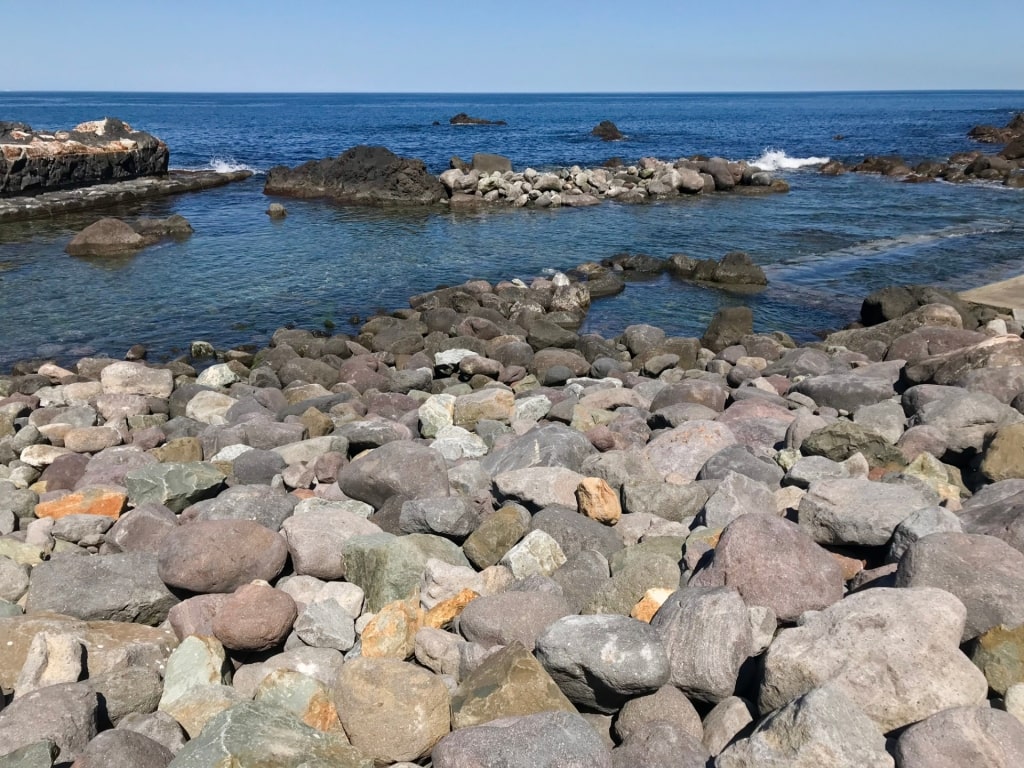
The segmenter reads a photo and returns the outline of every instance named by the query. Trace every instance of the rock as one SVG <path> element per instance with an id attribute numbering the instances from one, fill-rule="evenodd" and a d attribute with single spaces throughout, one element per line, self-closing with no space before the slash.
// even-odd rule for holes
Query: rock
<path id="1" fill-rule="evenodd" d="M 450 729 L 450 698 L 447 688 L 437 676 L 412 664 L 391 659 L 371 659 L 357 658 L 346 663 L 340 671 L 333 690 L 334 702 L 345 730 L 354 747 L 381 764 L 418 760 L 428 755 L 433 747 Z"/>
<path id="2" fill-rule="evenodd" d="M 739 697 L 732 696 L 719 702 L 706 716 L 703 722 L 703 734 L 702 741 L 712 756 L 717 756 L 744 731 L 749 731 L 749 727 L 753 722 L 753 709 L 747 701 Z"/>
<path id="3" fill-rule="evenodd" d="M 623 139 L 624 137 L 615 124 L 609 120 L 604 120 L 592 129 L 591 134 L 599 138 L 603 141 L 617 141 Z"/>
<path id="4" fill-rule="evenodd" d="M 408 498 L 435 498 L 449 496 L 449 490 L 445 460 L 427 446 L 405 441 L 398 441 L 385 444 L 354 460 L 338 473 L 337 484 L 347 496 L 367 503 L 379 509 L 390 496 L 399 495 Z"/>
<path id="5" fill-rule="evenodd" d="M 497 564 L 500 560 L 529 530 L 529 514 L 519 505 L 506 505 L 484 519 L 463 543 L 463 551 L 468 559 L 478 568 L 482 569 Z"/>
<path id="6" fill-rule="evenodd" d="M 658 631 L 668 651 L 670 667 L 669 682 L 692 698 L 713 702 L 720 701 L 733 693 L 741 665 L 753 651 L 753 640 L 748 611 L 737 591 L 730 588 L 687 588 L 674 593 L 652 619 L 651 626 Z"/>
<path id="7" fill-rule="evenodd" d="M 936 500 L 914 486 L 896 483 L 877 483 L 864 478 L 834 480 L 828 479 L 813 482 L 798 508 L 798 521 L 801 528 L 815 541 L 821 544 L 852 544 L 864 546 L 881 546 L 887 544 L 899 524 L 917 510 L 933 506 Z"/>
<path id="8" fill-rule="evenodd" d="M 943 589 L 956 596 L 966 608 L 967 616 L 962 638 L 965 642 L 999 625 L 1016 626 L 1024 623 L 1024 602 L 1020 599 L 1024 586 L 1024 555 L 1001 540 L 991 536 L 954 532 L 937 532 L 921 538 L 910 545 L 900 560 L 895 579 L 896 587 L 931 587 Z"/>
<path id="9" fill-rule="evenodd" d="M 0 750 L 6 753 L 43 741 L 51 741 L 56 744 L 62 760 L 73 761 L 81 755 L 87 745 L 99 732 L 99 701 L 96 693 L 84 683 L 69 683 L 48 686 L 19 697 L 0 712 Z"/>
<path id="10" fill-rule="evenodd" d="M 70 634 L 51 635 L 46 633 L 41 633 L 33 638 L 24 664 L 15 685 L 15 698 L 19 697 L 34 690 L 56 684 L 77 682 L 82 674 L 85 648 L 80 639 Z"/>
<path id="11" fill-rule="evenodd" d="M 940 768 L 971 765 L 980 768 L 996 768 L 1020 764 L 1024 757 L 1024 727 L 1012 714 L 988 707 L 958 707 L 939 712 L 905 730 L 897 741 L 893 753 L 900 768 Z"/>
<path id="12" fill-rule="evenodd" d="M 559 467 L 580 473 L 583 460 L 597 452 L 586 437 L 578 431 L 560 424 L 550 424 L 536 427 L 497 450 L 493 451 L 481 460 L 481 468 L 492 476 L 508 471 L 532 467 Z"/>
<path id="13" fill-rule="evenodd" d="M 977 637 L 969 646 L 971 660 L 985 675 L 990 688 L 998 694 L 1004 696 L 1011 687 L 1024 681 L 1024 654 L 1021 649 L 1024 638 L 1024 626 L 1009 627 L 1001 625 L 992 628 Z"/>
<path id="14" fill-rule="evenodd" d="M 96 621 L 86 622 L 53 613 L 0 618 L 0 632 L 6 640 L 0 644 L 0 687 L 11 691 L 27 661 L 31 645 L 35 637 L 42 634 L 75 637 L 85 645 L 89 675 L 96 677 L 124 666 L 128 658 L 139 668 L 158 669 L 177 644 L 174 634 L 170 630 L 117 621 Z"/>
<path id="15" fill-rule="evenodd" d="M 117 519 L 127 506 L 128 498 L 124 492 L 114 488 L 92 487 L 79 492 L 71 493 L 36 505 L 35 510 L 36 517 L 58 519 L 73 515 L 96 515 Z"/>
<path id="16" fill-rule="evenodd" d="M 176 512 L 180 512 L 192 503 L 216 495 L 222 487 L 226 476 L 212 464 L 205 462 L 191 462 L 150 465 L 130 470 L 123 479 L 132 504 L 136 506 L 149 502 L 161 504 Z"/>
<path id="17" fill-rule="evenodd" d="M 704 334 L 701 340 L 701 344 L 715 352 L 719 352 L 729 346 L 739 343 L 743 336 L 753 333 L 753 320 L 752 311 L 747 307 L 739 306 L 737 307 L 723 307 L 716 312 Z"/>
<path id="18" fill-rule="evenodd" d="M 615 768 L 628 768 L 632 766 L 642 765 L 651 768 L 704 768 L 709 762 L 709 753 L 699 739 L 666 721 L 655 721 L 640 725 L 629 738 L 612 751 L 612 763 Z"/>
<path id="19" fill-rule="evenodd" d="M 846 768 L 894 768 L 893 758 L 886 752 L 886 739 L 876 724 L 837 686 L 827 685 L 816 688 L 791 702 L 761 722 L 750 736 L 725 748 L 715 761 L 716 768 L 813 768 L 824 765 Z"/>
<path id="20" fill-rule="evenodd" d="M 530 524 L 532 530 L 542 531 L 555 539 L 567 559 L 584 549 L 592 549 L 608 557 L 624 547 L 622 541 L 614 530 L 575 512 L 570 507 L 552 506 L 541 510 L 532 517 Z"/>
<path id="21" fill-rule="evenodd" d="M 818 545 L 797 526 L 785 519 L 762 514 L 746 514 L 735 519 L 724 529 L 708 566 L 698 571 L 689 582 L 691 586 L 735 588 L 748 606 L 755 605 L 771 608 L 779 620 L 785 622 L 795 621 L 805 611 L 821 610 L 842 599 L 844 582 L 842 569 L 832 555 Z"/>
<path id="22" fill-rule="evenodd" d="M 287 215 L 287 209 L 281 203 L 270 203 L 266 212 L 271 219 L 284 219 Z"/>
<path id="23" fill-rule="evenodd" d="M 836 684 L 884 733 L 917 721 L 945 708 L 980 704 L 985 700 L 987 685 L 982 674 L 959 650 L 966 614 L 963 604 L 947 592 L 932 588 L 898 589 L 876 588 L 852 594 L 823 611 L 806 614 L 800 626 L 782 630 L 767 651 L 759 697 L 760 710 L 766 714 L 827 683 Z"/>
<path id="24" fill-rule="evenodd" d="M 623 705 L 615 721 L 614 730 L 621 741 L 626 741 L 645 723 L 662 720 L 672 723 L 676 728 L 696 738 L 700 738 L 703 732 L 700 718 L 693 705 L 685 695 L 672 685 L 665 685 L 653 693 L 632 698 Z"/>
<path id="25" fill-rule="evenodd" d="M 566 712 L 546 712 L 538 714 L 500 719 L 485 725 L 461 729 L 443 738 L 433 750 L 431 757 L 434 768 L 484 768 L 500 765 L 510 768 L 611 768 L 612 764 L 609 752 L 589 722 L 580 715 Z"/>
<path id="26" fill-rule="evenodd" d="M 542 530 L 533 530 L 507 551 L 499 562 L 509 569 L 515 579 L 524 579 L 534 575 L 549 576 L 566 562 L 566 557 L 557 541 Z"/>
<path id="27" fill-rule="evenodd" d="M 296 507 L 296 513 L 282 523 L 281 530 L 286 540 L 295 574 L 308 575 L 327 580 L 334 580 L 342 577 L 344 570 L 340 552 L 345 542 L 353 536 L 381 533 L 380 527 L 357 514 L 344 504 L 327 502 L 317 506 L 307 506 L 307 501 Z"/>
<path id="28" fill-rule="evenodd" d="M 325 733 L 343 733 L 339 717 L 331 699 L 329 687 L 318 679 L 295 671 L 282 669 L 273 671 L 264 678 L 257 688 L 254 700 L 274 705 L 292 713 L 307 725 Z"/>
<path id="29" fill-rule="evenodd" d="M 167 747 L 142 734 L 127 730 L 108 730 L 99 734 L 88 744 L 74 764 L 75 768 L 165 768 L 172 760 L 174 756 Z"/>
<path id="30" fill-rule="evenodd" d="M 143 504 L 121 516 L 107 532 L 105 536 L 104 547 L 111 551 L 142 552 L 158 554 L 161 540 L 178 524 L 177 516 L 164 506 L 156 504 Z"/>
<path id="31" fill-rule="evenodd" d="M 405 600 L 417 593 L 429 558 L 435 558 L 451 565 L 468 567 L 469 563 L 457 545 L 447 539 L 427 534 L 411 534 L 399 537 L 384 533 L 354 536 L 345 541 L 340 552 L 345 580 L 362 588 L 365 592 L 367 610 L 375 612 L 394 600 Z"/>
<path id="32" fill-rule="evenodd" d="M 101 697 L 107 719 L 117 727 L 134 714 L 148 714 L 156 711 L 163 689 L 163 676 L 154 669 L 133 665 L 119 669 L 115 669 L 99 675 L 92 674 L 87 681 L 90 687 Z"/>
<path id="33" fill-rule="evenodd" d="M 348 150 L 337 157 L 308 162 L 295 168 L 275 166 L 267 172 L 264 194 L 308 198 L 326 197 L 344 204 L 387 206 L 398 205 L 429 205 L 440 201 L 446 195 L 440 182 L 428 172 L 422 161 L 399 157 L 383 147 L 361 145 Z"/>
<path id="34" fill-rule="evenodd" d="M 99 375 L 104 394 L 120 394 L 139 395 L 164 399 L 169 398 L 173 389 L 173 378 L 170 370 L 150 368 L 140 363 L 130 362 L 114 362 L 104 367 Z"/>
<path id="35" fill-rule="evenodd" d="M 889 442 L 879 433 L 852 422 L 844 420 L 838 420 L 809 433 L 804 439 L 800 447 L 804 455 L 823 456 L 834 461 L 844 461 L 854 454 L 859 453 L 865 457 L 870 465 L 889 468 L 905 466 L 906 461 L 901 451 Z"/>
<path id="36" fill-rule="evenodd" d="M 282 537 L 263 526 L 251 521 L 197 521 L 177 527 L 162 540 L 158 560 L 158 571 L 161 579 L 169 586 L 200 593 L 232 592 L 238 587 L 255 579 L 272 581 L 281 573 L 288 555 L 287 545 Z M 224 557 L 230 551 L 231 557 Z"/>
<path id="37" fill-rule="evenodd" d="M 669 675 L 669 660 L 658 632 L 642 622 L 622 616 L 569 616 L 555 621 L 536 639 L 536 657 L 570 700 L 585 710 L 613 714 L 630 698 L 652 693 L 667 682 Z"/>
<path id="38" fill-rule="evenodd" d="M 1024 551 L 1024 516 L 1020 515 L 1024 507 L 1024 481 L 1011 479 L 986 486 L 965 502 L 959 517 L 965 532 L 992 535 L 1005 541 L 1020 551 Z"/>
<path id="39" fill-rule="evenodd" d="M 999 427 L 985 449 L 980 468 L 981 472 L 989 481 L 994 482 L 1010 479 L 1024 479 L 1024 424 L 1017 423 Z"/>
<path id="40" fill-rule="evenodd" d="M 507 125 L 506 121 L 502 120 L 494 121 L 483 118 L 471 117 L 462 111 L 449 119 L 449 124 L 454 125 Z"/>
<path id="41" fill-rule="evenodd" d="M 811 398 L 820 406 L 825 406 L 852 412 L 862 406 L 871 405 L 887 400 L 895 395 L 892 383 L 886 379 L 852 373 L 830 374 L 808 378 L 793 385 L 789 391 L 806 395 Z"/>
<path id="42" fill-rule="evenodd" d="M 573 613 L 572 609 L 564 598 L 555 594 L 539 592 L 505 592 L 497 594 L 486 595 L 473 600 L 460 615 L 459 626 L 461 634 L 468 640 L 485 646 L 506 645 L 516 641 L 532 652 L 538 636 L 557 620 Z"/>
<path id="43" fill-rule="evenodd" d="M 744 475 L 734 472 L 728 472 L 710 495 L 700 512 L 697 522 L 710 528 L 720 528 L 726 526 L 738 517 L 749 512 L 772 515 L 776 513 L 774 496 L 767 486 Z"/>
<path id="44" fill-rule="evenodd" d="M 913 513 L 898 525 L 893 534 L 887 557 L 888 562 L 898 563 L 908 547 L 916 541 L 932 533 L 941 532 L 963 532 L 963 525 L 959 517 L 951 511 L 943 507 L 927 507 Z"/>
<path id="45" fill-rule="evenodd" d="M 576 490 L 577 504 L 580 512 L 589 518 L 608 525 L 615 525 L 621 517 L 622 511 L 618 495 L 603 478 L 590 477 L 582 479 Z"/>
<path id="46" fill-rule="evenodd" d="M 26 599 L 26 613 L 56 612 L 85 620 L 108 620 L 133 622 L 155 626 L 164 621 L 170 609 L 179 599 L 166 588 L 158 572 L 157 557 L 144 553 L 126 553 L 99 556 L 58 558 L 35 566 Z"/>
<path id="47" fill-rule="evenodd" d="M 374 760 L 350 745 L 342 734 L 323 733 L 303 723 L 291 713 L 279 707 L 263 702 L 242 702 L 212 717 L 203 731 L 194 738 L 178 753 L 170 764 L 171 768 L 204 768 L 214 765 L 257 765 L 272 754 L 274 767 L 291 768 L 313 765 L 330 765 L 339 768 L 373 768 Z"/>
<path id="48" fill-rule="evenodd" d="M 554 505 L 576 509 L 576 491 L 584 477 L 574 471 L 558 467 L 529 467 L 500 473 L 494 476 L 494 485 L 499 498 L 518 502 L 530 509 L 539 509 Z"/>
<path id="49" fill-rule="evenodd" d="M 1007 335 L 988 338 L 975 344 L 926 358 L 906 367 L 904 374 L 907 380 L 914 383 L 931 382 L 942 385 L 953 384 L 972 371 L 985 368 L 1019 366 L 1024 364 L 1024 340 L 1019 337 Z"/>
<path id="50" fill-rule="evenodd" d="M 42 740 L 0 756 L 0 768 L 51 768 L 60 750 L 54 741 L 48 739 Z"/>
<path id="51" fill-rule="evenodd" d="M 716 422 L 700 420 L 686 422 L 655 437 L 641 453 L 660 474 L 676 483 L 686 483 L 694 480 L 707 460 L 723 449 L 735 444 L 736 440 L 729 428 Z"/>
<path id="52" fill-rule="evenodd" d="M 521 716 L 553 711 L 576 712 L 575 708 L 548 673 L 526 648 L 516 641 L 489 656 L 463 680 L 452 696 L 452 728 L 456 730 L 484 724 L 501 718 Z"/>
<path id="53" fill-rule="evenodd" d="M 994 397 L 985 393 L 953 389 L 940 391 L 940 396 L 917 406 L 914 415 L 916 424 L 936 427 L 942 430 L 946 438 L 948 449 L 954 453 L 981 452 L 987 442 L 1002 427 L 1020 422 L 1023 418 L 1019 412 L 1000 402 Z M 908 401 L 908 393 L 914 393 L 917 387 L 911 387 L 904 396 L 904 402 Z"/>
<path id="54" fill-rule="evenodd" d="M 289 595 L 266 584 L 257 582 L 241 586 L 220 606 L 213 619 L 212 626 L 215 635 L 227 649 L 245 651 L 265 651 L 282 643 L 291 630 L 297 615 L 296 603 Z"/>

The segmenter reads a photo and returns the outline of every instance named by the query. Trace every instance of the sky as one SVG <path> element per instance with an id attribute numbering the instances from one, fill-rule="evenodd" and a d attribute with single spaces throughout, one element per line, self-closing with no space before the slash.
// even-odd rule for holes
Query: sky
<path id="1" fill-rule="evenodd" d="M 1024 89 L 1024 0 L 848 0 L 700 0 L 472 0 L 150 0 L 116 5 L 73 0 L 0 0 L 0 16 L 5 24 L 0 90 L 267 92 L 675 92 L 951 89 Z"/>

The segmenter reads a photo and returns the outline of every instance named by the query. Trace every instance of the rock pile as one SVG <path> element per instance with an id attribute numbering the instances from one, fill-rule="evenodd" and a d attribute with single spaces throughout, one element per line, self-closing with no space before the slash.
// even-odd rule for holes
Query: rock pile
<path id="1" fill-rule="evenodd" d="M 561 206 L 580 207 L 599 204 L 603 199 L 627 203 L 637 203 L 709 192 L 742 192 L 750 194 L 789 191 L 786 182 L 742 161 L 731 162 L 721 158 L 685 158 L 672 162 L 643 157 L 636 165 L 613 168 L 583 168 L 576 166 L 543 172 L 528 167 L 521 172 L 482 172 L 477 169 L 453 168 L 440 174 L 440 180 L 449 195 L 449 204 L 452 208 L 473 207 L 485 204 L 502 204 L 520 207 L 552 208 Z"/>
<path id="2" fill-rule="evenodd" d="M 471 282 L 413 297 L 409 309 L 372 318 L 352 337 L 282 328 L 260 352 L 228 351 L 202 372 L 181 360 L 163 366 L 85 357 L 70 370 L 44 363 L 0 380 L 0 764 L 153 766 L 276 765 L 581 766 L 895 766 L 1024 765 L 1024 535 L 1024 338 L 1009 316 L 968 329 L 955 307 L 929 303 L 869 327 L 853 328 L 800 348 L 784 335 L 753 333 L 750 311 L 723 311 L 702 339 L 669 337 L 657 327 L 634 324 L 613 340 L 577 332 L 591 298 L 587 285 L 558 275 L 531 284 Z"/>
<path id="3" fill-rule="evenodd" d="M 941 180 L 957 183 L 979 181 L 1000 182 L 1007 187 L 1024 188 L 1024 113 L 1020 113 L 1013 118 L 1004 129 L 991 126 L 975 126 L 968 134 L 971 138 L 985 143 L 1006 144 L 999 153 L 965 152 L 954 155 L 945 161 L 923 161 L 912 167 L 900 156 L 871 156 L 852 166 L 848 166 L 841 161 L 833 160 L 822 166 L 821 172 L 826 175 L 839 175 L 849 172 L 869 173 L 898 178 L 903 181 L 914 183 Z"/>
<path id="4" fill-rule="evenodd" d="M 45 132 L 37 131 L 22 123 L 0 122 L 0 197 L 28 195 L 150 176 L 167 175 L 169 152 L 165 143 L 147 133 L 135 130 L 129 125 L 115 118 L 108 117 L 101 120 L 83 123 L 68 131 Z"/>

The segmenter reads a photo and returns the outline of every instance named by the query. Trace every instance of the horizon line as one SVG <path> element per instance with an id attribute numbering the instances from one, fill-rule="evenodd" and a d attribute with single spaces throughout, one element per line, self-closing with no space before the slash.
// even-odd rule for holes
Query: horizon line
<path id="1" fill-rule="evenodd" d="M 897 93 L 1024 93 L 1024 89 L 997 88 L 853 88 L 847 89 L 746 90 L 696 90 L 690 91 L 656 90 L 649 91 L 615 90 L 604 91 L 592 90 L 570 91 L 480 91 L 472 90 L 439 91 L 357 90 L 345 91 L 299 90 L 287 91 L 265 90 L 134 90 L 62 89 L 0 89 L 0 93 L 15 94 L 156 94 L 179 95 L 267 95 L 280 96 L 303 95 L 381 95 L 404 96 L 496 96 L 500 95 L 517 96 L 576 95 L 610 96 L 627 95 L 790 95 Z"/>

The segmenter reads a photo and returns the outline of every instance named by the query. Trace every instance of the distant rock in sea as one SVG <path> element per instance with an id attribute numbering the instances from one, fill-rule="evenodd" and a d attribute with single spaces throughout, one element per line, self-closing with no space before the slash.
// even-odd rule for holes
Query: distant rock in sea
<path id="1" fill-rule="evenodd" d="M 608 120 L 604 120 L 592 129 L 591 134 L 599 138 L 603 141 L 615 141 L 622 140 L 624 136 L 613 122 Z"/>
<path id="2" fill-rule="evenodd" d="M 492 121 L 488 119 L 470 116 L 465 113 L 459 113 L 448 120 L 451 125 L 483 125 L 502 126 L 507 125 L 507 121 L 501 120 Z"/>

